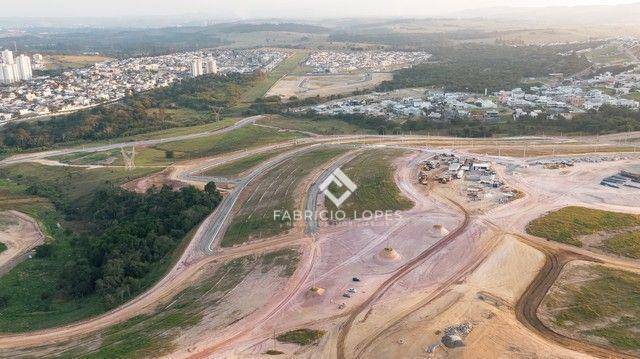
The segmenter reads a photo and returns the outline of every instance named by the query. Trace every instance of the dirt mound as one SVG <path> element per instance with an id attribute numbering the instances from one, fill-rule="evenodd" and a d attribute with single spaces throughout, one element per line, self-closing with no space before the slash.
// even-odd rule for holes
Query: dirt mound
<path id="1" fill-rule="evenodd" d="M 386 247 L 379 253 L 379 257 L 384 260 L 391 261 L 399 260 L 401 257 L 399 253 L 394 249 L 390 247 Z"/>
<path id="2" fill-rule="evenodd" d="M 433 226 L 433 230 L 436 235 L 445 236 L 449 234 L 450 233 L 443 225 L 439 224 L 436 224 Z"/>
<path id="3" fill-rule="evenodd" d="M 170 173 L 174 169 L 168 168 L 164 170 L 126 183 L 122 185 L 123 189 L 140 193 L 145 193 L 149 189 L 154 187 L 157 188 L 161 188 L 165 184 L 175 191 L 187 186 L 187 184 L 170 178 Z"/>
<path id="4" fill-rule="evenodd" d="M 314 286 L 310 288 L 308 292 L 308 295 L 313 297 L 320 296 L 324 295 L 325 291 L 325 289 L 320 287 Z"/>

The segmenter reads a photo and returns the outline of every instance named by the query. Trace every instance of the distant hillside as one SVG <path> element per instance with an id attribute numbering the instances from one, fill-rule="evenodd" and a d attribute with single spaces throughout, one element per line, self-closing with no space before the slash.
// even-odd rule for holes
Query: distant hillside
<path id="1" fill-rule="evenodd" d="M 535 7 L 500 7 L 482 8 L 462 11 L 449 14 L 449 16 L 461 18 L 486 18 L 506 20 L 527 20 L 539 23 L 572 24 L 627 24 L 640 23 L 640 1 L 639 3 L 618 5 L 577 6 Z"/>
<path id="2" fill-rule="evenodd" d="M 261 23 L 257 24 L 241 23 L 234 23 L 230 24 L 224 24 L 216 26 L 212 26 L 212 30 L 218 30 L 224 33 L 243 33 L 267 31 L 303 33 L 327 33 L 331 30 L 325 27 L 305 24 L 293 23 Z"/>
<path id="3" fill-rule="evenodd" d="M 0 37 L 0 48 L 11 48 L 16 43 L 19 51 L 36 52 L 54 52 L 73 53 L 96 52 L 114 57 L 120 57 L 153 55 L 211 47 L 234 43 L 231 35 L 236 34 L 267 32 L 272 32 L 310 34 L 321 34 L 328 33 L 330 29 L 320 26 L 295 23 L 281 23 L 275 22 L 249 23 L 236 22 L 202 26 L 191 26 L 139 29 L 105 28 L 59 29 L 44 28 L 40 29 L 33 29 L 21 35 Z"/>

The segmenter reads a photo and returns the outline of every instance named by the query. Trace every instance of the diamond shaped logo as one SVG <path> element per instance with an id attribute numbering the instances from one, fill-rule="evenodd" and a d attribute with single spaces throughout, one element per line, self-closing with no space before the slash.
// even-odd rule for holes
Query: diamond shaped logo
<path id="1" fill-rule="evenodd" d="M 357 185 L 347 176 L 342 172 L 340 168 L 335 169 L 331 175 L 324 180 L 319 187 L 320 191 L 336 205 L 336 207 L 340 207 L 344 202 L 344 201 L 350 197 L 353 192 L 357 189 Z M 329 189 L 330 183 L 335 183 L 339 188 L 346 187 L 346 191 L 339 197 L 336 197 Z"/>

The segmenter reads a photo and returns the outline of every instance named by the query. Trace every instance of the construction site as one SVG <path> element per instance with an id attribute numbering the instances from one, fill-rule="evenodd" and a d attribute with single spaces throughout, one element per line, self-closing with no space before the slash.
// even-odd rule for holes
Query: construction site
<path id="1" fill-rule="evenodd" d="M 122 173 L 122 188 L 142 193 L 154 186 L 166 184 L 175 189 L 192 184 L 202 189 L 211 180 L 222 189 L 223 201 L 193 232 L 168 272 L 140 295 L 104 313 L 40 329 L 0 333 L 0 357 L 106 357 L 120 350 L 128 356 L 184 358 L 251 358 L 272 356 L 314 358 L 474 358 L 480 357 L 619 358 L 640 356 L 640 347 L 621 344 L 610 331 L 624 331 L 625 338 L 638 338 L 635 311 L 625 307 L 598 322 L 564 310 L 582 304 L 583 289 L 606 280 L 613 269 L 633 281 L 640 271 L 634 240 L 640 222 L 640 157 L 632 152 L 516 157 L 477 153 L 478 146 L 498 143 L 503 154 L 521 148 L 522 138 L 508 138 L 486 141 L 415 135 L 301 135 L 296 137 L 167 163 L 151 161 L 157 148 L 183 153 L 195 146 L 183 138 L 141 141 L 18 155 L 0 162 L 17 182 L 30 166 L 63 172 L 63 179 Z M 0 234 L 11 250 L 0 255 L 0 270 L 29 259 L 27 254 L 43 242 L 43 234 L 28 216 L 8 211 Z M 344 208 L 361 211 L 390 211 L 392 215 L 330 220 L 314 214 L 274 224 L 273 211 L 316 213 Z M 332 204 L 327 190 L 337 199 L 344 194 L 345 186 L 319 188 L 338 169 L 355 184 L 340 205 Z M 530 149 L 549 146 L 575 148 L 582 139 L 546 137 L 528 139 Z M 218 140 L 256 126 L 256 118 L 247 118 L 228 132 L 202 134 Z M 268 128 L 279 136 L 292 135 L 283 129 Z M 599 218 L 623 218 L 597 226 Z M 616 313 L 627 315 L 624 323 L 614 320 Z M 627 289 L 623 282 L 616 294 Z"/>

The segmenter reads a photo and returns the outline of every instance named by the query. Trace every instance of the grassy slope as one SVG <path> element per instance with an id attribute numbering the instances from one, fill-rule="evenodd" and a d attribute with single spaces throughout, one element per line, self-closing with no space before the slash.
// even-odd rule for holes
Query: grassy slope
<path id="1" fill-rule="evenodd" d="M 615 254 L 632 258 L 636 259 L 640 258 L 640 232 L 632 232 L 630 233 L 625 233 L 619 234 L 605 241 L 605 248 L 610 252 Z"/>
<path id="2" fill-rule="evenodd" d="M 134 161 L 137 166 L 145 166 L 160 167 L 167 166 L 177 161 L 193 158 L 212 156 L 243 149 L 281 142 L 303 137 L 300 133 L 281 132 L 273 129 L 255 126 L 247 126 L 230 132 L 193 139 L 166 143 L 151 147 L 137 148 Z M 52 159 L 71 164 L 100 164 L 107 159 L 114 159 L 109 164 L 117 166 L 125 165 L 119 148 L 107 151 L 92 153 L 76 153 L 52 157 Z M 172 150 L 174 157 L 168 158 L 166 154 Z"/>
<path id="3" fill-rule="evenodd" d="M 218 130 L 232 125 L 237 122 L 240 118 L 228 118 L 216 122 L 212 122 L 200 125 L 181 127 L 177 127 L 169 129 L 142 134 L 126 138 L 128 140 L 156 139 L 186 135 L 196 133 Z M 173 111 L 180 111 L 182 116 L 186 116 L 194 110 L 182 109 Z M 197 117 L 197 114 L 193 115 Z"/>
<path id="4" fill-rule="evenodd" d="M 205 117 L 209 115 L 201 111 L 197 111 L 188 109 L 178 109 L 174 110 L 166 110 L 167 113 L 174 113 L 174 117 L 185 123 L 183 126 L 170 128 L 168 129 L 149 132 L 131 136 L 125 136 L 107 140 L 95 141 L 80 141 L 69 143 L 63 143 L 57 144 L 48 148 L 40 148 L 27 151 L 25 152 L 34 152 L 57 148 L 82 148 L 103 145 L 111 143 L 116 143 L 150 139 L 157 139 L 176 136 L 215 130 L 230 126 L 239 120 L 239 118 L 231 118 L 199 125 L 188 125 L 188 123 L 193 121 L 199 117 Z M 12 152 L 6 154 L 0 155 L 0 159 L 16 153 Z"/>
<path id="5" fill-rule="evenodd" d="M 55 187 L 62 191 L 63 195 L 73 201 L 76 201 L 90 193 L 97 187 L 103 184 L 109 183 L 118 185 L 149 174 L 158 171 L 158 169 L 142 168 L 137 168 L 129 172 L 122 168 L 100 168 L 87 170 L 82 168 L 72 167 L 64 167 L 48 166 L 37 164 L 19 164 L 0 169 L 0 177 L 7 178 L 18 184 L 28 185 L 37 180 Z"/>
<path id="6" fill-rule="evenodd" d="M 257 192 L 242 207 L 235 217 L 224 235 L 221 246 L 227 247 L 243 243 L 253 239 L 268 238 L 283 233 L 292 228 L 292 223 L 288 221 L 274 220 L 274 210 L 285 210 L 291 213 L 294 209 L 295 200 L 294 192 L 304 178 L 318 167 L 343 153 L 345 149 L 326 148 L 316 150 L 306 153 L 284 162 L 276 167 L 257 182 L 260 187 L 252 189 Z"/>
<path id="7" fill-rule="evenodd" d="M 0 308 L 0 332 L 21 332 L 61 325 L 100 314 L 107 310 L 100 298 L 96 295 L 79 299 L 51 298 L 57 292 L 56 283 L 49 274 L 65 263 L 65 258 L 45 259 L 34 258 L 20 264 L 0 279 L 0 293 L 8 298 L 8 305 L 4 308 Z M 82 229 L 83 224 L 66 222 L 63 215 L 57 211 L 49 201 L 27 195 L 23 192 L 30 183 L 40 182 L 61 190 L 64 197 L 77 203 L 98 186 L 108 181 L 117 185 L 151 172 L 149 169 L 139 169 L 133 172 L 128 172 L 122 169 L 108 169 L 86 170 L 76 168 L 52 167 L 34 164 L 23 164 L 3 168 L 0 173 L 3 178 L 0 182 L 0 209 L 17 209 L 30 215 L 37 220 L 46 236 L 51 240 L 65 236 L 64 228 Z M 158 274 L 154 273 L 149 280 L 151 284 Z M 170 258 L 161 265 L 168 266 Z M 16 204 L 17 200 L 28 200 Z"/>
<path id="8" fill-rule="evenodd" d="M 614 347 L 623 350 L 640 350 L 640 287 L 640 275 L 634 273 L 597 266 L 591 272 L 595 277 L 578 286 L 572 286 L 565 288 L 569 293 L 568 297 L 564 295 L 560 303 L 561 307 L 555 309 L 557 314 L 554 320 L 557 325 L 572 330 L 583 327 L 598 329 L 578 329 L 583 334 L 605 339 Z"/>
<path id="9" fill-rule="evenodd" d="M 547 239 L 577 246 L 582 246 L 582 242 L 578 238 L 578 236 L 596 233 L 601 231 L 614 230 L 637 226 L 640 226 L 640 216 L 635 215 L 597 210 L 571 206 L 552 212 L 529 223 L 526 229 L 529 234 Z"/>
<path id="10" fill-rule="evenodd" d="M 97 164 L 101 164 L 110 159 L 115 158 L 121 157 L 121 149 L 116 149 L 114 150 L 88 153 L 80 152 L 57 156 L 47 158 L 51 160 L 56 160 L 66 164 L 81 165 Z"/>
<path id="11" fill-rule="evenodd" d="M 290 149 L 291 148 L 286 148 L 277 150 L 261 153 L 255 155 L 249 156 L 209 169 L 202 174 L 206 176 L 212 176 L 231 177 L 236 176 L 256 166 L 260 163 L 266 160 L 274 157 Z"/>
<path id="12" fill-rule="evenodd" d="M 74 145 L 73 148 L 82 148 L 107 144 L 142 140 L 159 139 L 178 136 L 217 130 L 230 126 L 237 122 L 240 118 L 228 118 L 216 122 L 212 122 L 199 125 L 178 127 L 171 128 L 163 130 L 149 132 L 132 136 L 128 136 L 107 140 L 109 141 L 94 141 L 83 143 L 80 145 Z M 173 110 L 176 111 L 184 111 L 185 114 L 193 111 L 191 110 L 185 109 L 183 110 Z M 58 147 L 67 147 L 65 145 Z"/>
<path id="13" fill-rule="evenodd" d="M 402 195 L 393 178 L 394 167 L 392 161 L 400 155 L 403 151 L 373 150 L 359 155 L 351 161 L 342 167 L 343 172 L 359 187 L 342 205 L 339 209 L 345 211 L 347 218 L 353 218 L 360 215 L 363 211 L 385 211 L 406 210 L 413 206 L 412 202 Z M 325 199 L 325 207 L 334 211 L 338 209 L 329 199 Z M 338 197 L 344 190 L 332 185 L 331 190 Z"/>
<path id="14" fill-rule="evenodd" d="M 181 141 L 168 143 L 156 146 L 150 149 L 143 149 L 141 153 L 150 150 L 155 150 L 159 152 L 155 157 L 159 163 L 167 162 L 164 158 L 165 151 L 174 151 L 175 159 L 184 159 L 218 155 L 224 153 L 286 141 L 293 139 L 302 137 L 300 133 L 282 132 L 277 130 L 256 126 L 248 126 L 222 134 L 194 139 L 186 141 Z"/>
<path id="15" fill-rule="evenodd" d="M 374 131 L 364 129 L 359 127 L 337 119 L 327 119 L 317 120 L 276 116 L 272 116 L 271 119 L 262 119 L 257 122 L 260 123 L 282 128 L 303 131 L 325 135 L 357 134 L 366 133 L 373 133 Z"/>
<path id="16" fill-rule="evenodd" d="M 0 253 L 6 250 L 7 248 L 7 247 L 4 243 L 0 242 Z"/>

